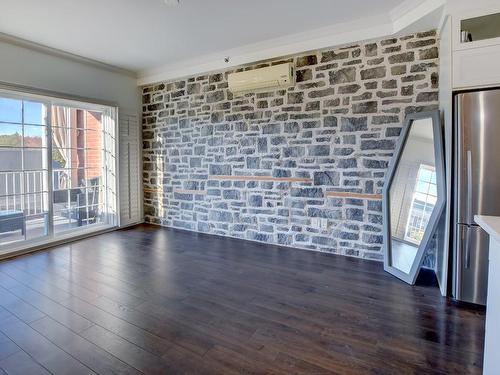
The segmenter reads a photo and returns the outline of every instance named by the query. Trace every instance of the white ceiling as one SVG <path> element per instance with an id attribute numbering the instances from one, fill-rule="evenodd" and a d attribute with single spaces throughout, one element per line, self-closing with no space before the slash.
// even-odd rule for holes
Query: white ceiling
<path id="1" fill-rule="evenodd" d="M 135 72 L 141 75 L 169 66 L 182 66 L 184 62 L 192 62 L 203 57 L 250 45 L 264 43 L 291 35 L 303 35 L 337 25 L 351 24 L 357 22 L 365 27 L 374 24 L 390 24 L 393 20 L 395 12 L 405 10 L 409 5 L 422 4 L 423 0 L 180 0 L 180 6 L 168 6 L 161 0 L 0 0 L 0 32 L 6 34 Z"/>

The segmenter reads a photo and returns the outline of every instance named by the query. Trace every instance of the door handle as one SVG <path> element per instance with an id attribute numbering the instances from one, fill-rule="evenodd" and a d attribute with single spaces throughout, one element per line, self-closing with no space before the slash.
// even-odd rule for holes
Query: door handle
<path id="1" fill-rule="evenodd" d="M 471 261 L 470 242 L 470 227 L 467 227 L 466 230 L 465 243 L 464 262 L 464 268 L 469 270 Z"/>
<path id="2" fill-rule="evenodd" d="M 472 202 L 472 153 L 469 149 L 467 152 L 467 208 L 467 224 L 469 224 L 473 223 Z"/>

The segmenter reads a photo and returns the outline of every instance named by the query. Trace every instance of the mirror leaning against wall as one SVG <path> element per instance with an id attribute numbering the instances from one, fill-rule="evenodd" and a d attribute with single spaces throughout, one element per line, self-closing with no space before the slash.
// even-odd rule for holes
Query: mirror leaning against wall
<path id="1" fill-rule="evenodd" d="M 444 152 L 439 110 L 412 114 L 407 116 L 393 157 L 390 163 L 383 191 L 384 235 L 384 269 L 409 284 L 414 284 L 423 261 L 424 255 L 436 231 L 438 223 L 444 209 L 446 196 L 444 173 Z"/>

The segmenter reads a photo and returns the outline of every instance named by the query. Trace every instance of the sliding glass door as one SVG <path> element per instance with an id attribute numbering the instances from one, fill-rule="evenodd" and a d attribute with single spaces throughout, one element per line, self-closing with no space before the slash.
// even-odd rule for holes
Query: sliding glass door
<path id="1" fill-rule="evenodd" d="M 44 102 L 18 99 L 11 96 L 0 96 L 0 245 L 48 236 L 49 202 L 48 175 L 48 152 L 47 126 L 48 104 Z"/>
<path id="2" fill-rule="evenodd" d="M 77 235 L 83 231 L 117 225 L 116 200 L 115 109 L 111 107 L 58 99 L 0 91 L 0 253 L 13 248 L 27 247 L 36 242 L 48 241 L 63 236 Z"/>
<path id="3" fill-rule="evenodd" d="M 103 113 L 65 106 L 53 106 L 52 111 L 52 159 L 54 226 L 54 231 L 58 233 L 75 228 L 103 222 L 104 218 L 105 193 L 103 161 Z"/>

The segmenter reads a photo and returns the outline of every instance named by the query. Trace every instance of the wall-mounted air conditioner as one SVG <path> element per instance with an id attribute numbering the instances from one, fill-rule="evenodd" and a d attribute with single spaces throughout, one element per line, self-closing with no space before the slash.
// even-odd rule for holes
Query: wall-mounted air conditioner
<path id="1" fill-rule="evenodd" d="M 232 73 L 228 75 L 228 86 L 230 91 L 237 94 L 269 90 L 277 88 L 285 88 L 294 85 L 294 70 L 292 62 L 276 65 L 242 72 Z"/>

